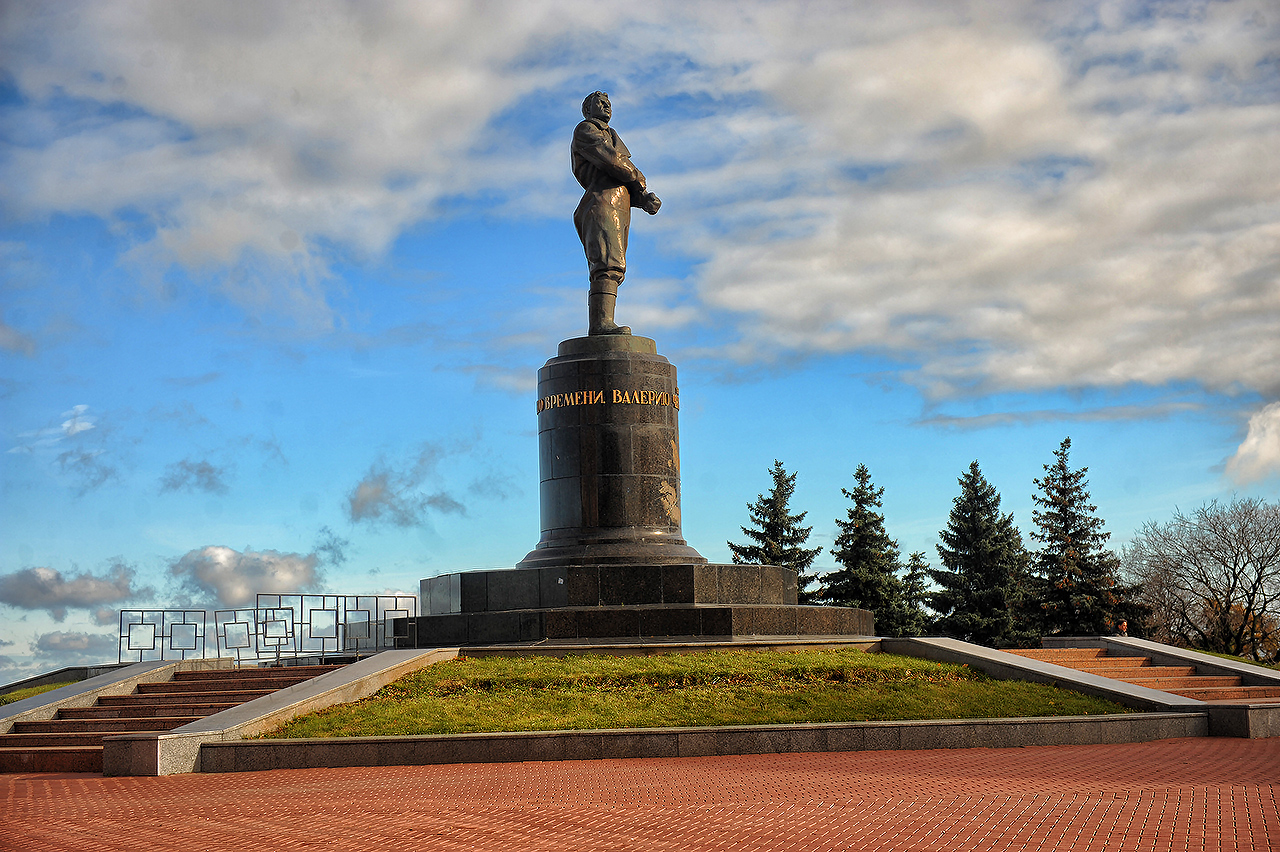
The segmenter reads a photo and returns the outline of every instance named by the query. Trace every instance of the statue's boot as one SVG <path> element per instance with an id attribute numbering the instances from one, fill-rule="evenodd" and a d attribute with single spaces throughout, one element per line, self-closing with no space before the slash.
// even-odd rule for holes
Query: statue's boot
<path id="1" fill-rule="evenodd" d="M 589 335 L 619 334 L 630 335 L 631 331 L 630 327 L 617 325 L 614 320 L 616 304 L 616 293 L 600 292 L 590 292 L 588 297 L 589 319 Z"/>

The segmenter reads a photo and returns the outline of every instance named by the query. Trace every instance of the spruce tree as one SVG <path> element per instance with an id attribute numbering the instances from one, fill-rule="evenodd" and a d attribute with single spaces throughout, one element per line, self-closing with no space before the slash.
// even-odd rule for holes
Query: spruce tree
<path id="1" fill-rule="evenodd" d="M 823 577 L 823 600 L 834 605 L 856 607 L 871 610 L 875 614 L 877 631 L 882 635 L 896 635 L 897 610 L 901 609 L 902 585 L 897 576 L 899 553 L 898 543 L 887 534 L 881 512 L 883 489 L 873 486 L 868 468 L 861 463 L 854 473 L 855 485 L 854 490 L 842 489 L 843 495 L 853 501 L 845 519 L 835 519 L 839 531 L 834 541 L 832 555 L 840 568 Z"/>
<path id="2" fill-rule="evenodd" d="M 900 632 L 894 635 L 903 636 L 921 636 L 925 631 L 929 619 L 924 608 L 927 603 L 928 597 L 926 578 L 929 566 L 922 551 L 915 551 L 909 555 L 902 581 L 902 592 L 901 601 L 903 613 L 900 622 Z"/>
<path id="3" fill-rule="evenodd" d="M 1018 613 L 1028 576 L 1028 556 L 1011 514 L 1000 514 L 1000 495 L 985 479 L 975 460 L 960 478 L 961 492 L 954 500 L 947 528 L 939 533 L 941 543 L 936 547 L 943 567 L 927 571 L 939 590 L 929 595 L 929 606 L 940 615 L 934 627 L 947 636 L 994 647 L 1005 647 L 1028 643 L 1030 635 Z"/>
<path id="4" fill-rule="evenodd" d="M 759 494 L 756 503 L 748 505 L 751 527 L 741 527 L 742 532 L 754 543 L 740 544 L 727 542 L 734 564 L 756 564 L 775 565 L 794 569 L 797 573 L 800 603 L 808 603 L 815 594 L 805 589 L 817 579 L 815 575 L 806 573 L 822 548 L 807 549 L 802 546 L 807 540 L 813 528 L 800 526 L 808 513 L 790 514 L 788 503 L 794 492 L 797 473 L 788 474 L 780 461 L 775 460 L 771 471 L 773 486 L 768 495 Z"/>
<path id="5" fill-rule="evenodd" d="M 1034 494 L 1033 520 L 1037 528 L 1029 537 L 1042 545 L 1033 555 L 1035 578 L 1028 608 L 1033 621 L 1043 633 L 1059 633 L 1067 635 L 1098 635 L 1113 632 L 1119 621 L 1128 619 L 1132 609 L 1125 600 L 1136 592 L 1119 581 L 1120 559 L 1105 546 L 1111 534 L 1101 531 L 1105 521 L 1096 515 L 1097 507 L 1090 502 L 1085 475 L 1088 469 L 1071 470 L 1068 459 L 1071 442 L 1068 436 L 1054 454 L 1056 463 L 1044 466 L 1045 476 L 1034 480 L 1041 493 Z"/>

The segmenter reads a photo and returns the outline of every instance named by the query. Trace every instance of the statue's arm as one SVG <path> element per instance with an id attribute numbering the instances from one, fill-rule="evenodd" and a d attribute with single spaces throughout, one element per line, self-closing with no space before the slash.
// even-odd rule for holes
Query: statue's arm
<path id="1" fill-rule="evenodd" d="M 636 183 L 643 192 L 645 185 L 645 178 L 638 168 L 615 148 L 609 135 L 591 122 L 585 121 L 579 124 L 575 130 L 573 143 L 574 151 L 621 183 L 631 185 Z"/>

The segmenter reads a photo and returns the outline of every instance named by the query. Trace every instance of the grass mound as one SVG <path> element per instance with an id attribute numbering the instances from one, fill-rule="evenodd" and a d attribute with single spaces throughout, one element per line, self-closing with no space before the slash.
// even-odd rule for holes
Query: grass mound
<path id="1" fill-rule="evenodd" d="M 77 682 L 75 681 L 69 681 L 65 682 L 29 687 L 15 690 L 11 692 L 0 695 L 0 706 L 6 705 L 27 698 L 47 692 Z"/>
<path id="2" fill-rule="evenodd" d="M 812 722 L 1076 715 L 1129 712 L 1118 704 L 1039 684 L 992 680 L 963 666 L 849 649 L 787 652 L 727 651 L 645 657 L 620 657 L 597 655 L 461 659 L 439 663 L 397 680 L 369 698 L 297 718 L 266 737 L 376 736 L 445 733 L 760 724 Z"/>

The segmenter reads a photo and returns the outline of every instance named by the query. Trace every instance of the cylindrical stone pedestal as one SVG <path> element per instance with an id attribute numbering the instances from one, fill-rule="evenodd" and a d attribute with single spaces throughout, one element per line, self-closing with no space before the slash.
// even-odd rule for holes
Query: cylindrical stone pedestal
<path id="1" fill-rule="evenodd" d="M 538 372 L 538 413 L 541 539 L 535 548 L 518 565 L 523 568 L 616 563 L 649 564 L 702 563 L 707 561 L 682 538 L 680 508 L 680 462 L 677 418 L 679 401 L 675 367 L 657 352 L 653 339 L 628 335 L 603 335 L 563 340 L 556 356 Z"/>

